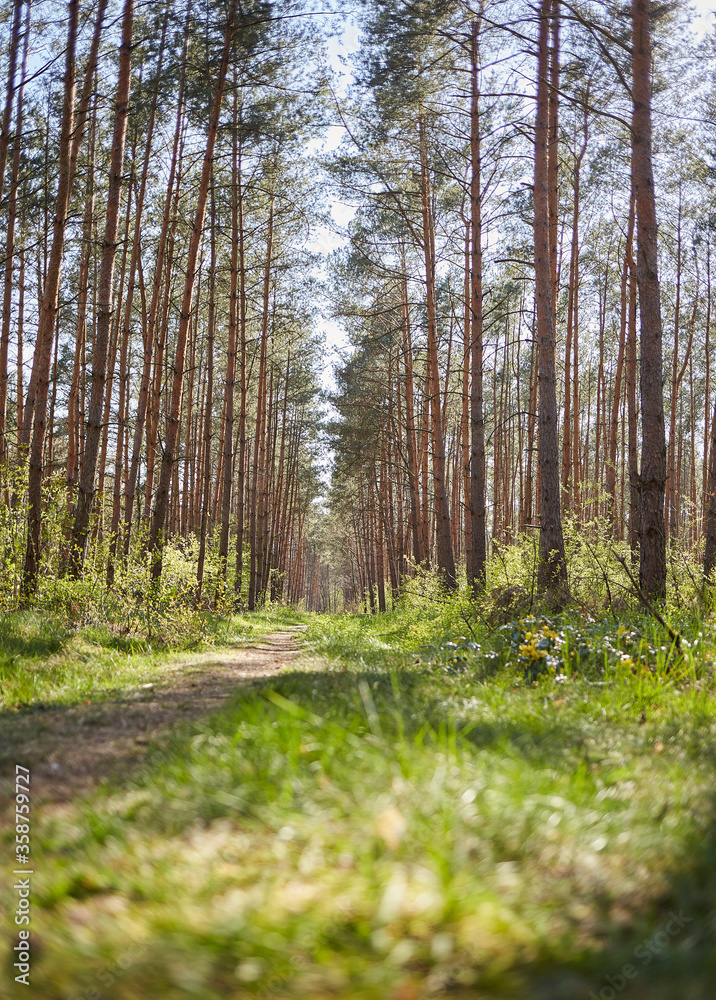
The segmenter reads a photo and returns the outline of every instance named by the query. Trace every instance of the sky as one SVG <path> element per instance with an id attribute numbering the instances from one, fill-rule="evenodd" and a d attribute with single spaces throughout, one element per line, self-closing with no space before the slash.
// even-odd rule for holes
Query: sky
<path id="1" fill-rule="evenodd" d="M 334 86 L 339 97 L 344 95 L 351 80 L 350 57 L 357 51 L 359 44 L 359 33 L 355 18 L 348 14 L 342 31 L 331 37 L 327 46 L 330 66 L 334 74 Z M 335 250 L 346 245 L 347 239 L 341 229 L 345 230 L 355 213 L 355 209 L 330 194 L 327 200 L 334 226 L 321 226 L 315 232 L 308 249 L 327 258 Z M 320 330 L 324 334 L 327 348 L 322 378 L 323 386 L 330 391 L 336 387 L 332 373 L 334 365 L 339 359 L 339 351 L 347 346 L 347 338 L 340 324 L 330 318 L 327 311 L 319 323 Z M 316 152 L 326 153 L 337 149 L 346 131 L 339 125 L 330 125 L 327 130 L 323 142 L 317 144 Z"/>
<path id="2" fill-rule="evenodd" d="M 693 4 L 697 12 L 697 16 L 692 23 L 692 28 L 697 35 L 703 34 L 710 29 L 713 30 L 716 7 L 714 0 L 692 0 Z"/>

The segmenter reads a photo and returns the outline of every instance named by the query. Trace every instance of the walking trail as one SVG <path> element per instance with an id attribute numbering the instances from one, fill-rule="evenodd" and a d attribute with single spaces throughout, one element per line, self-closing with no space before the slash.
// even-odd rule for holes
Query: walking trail
<path id="1" fill-rule="evenodd" d="M 249 647 L 233 650 L 213 650 L 190 661 L 180 662 L 154 682 L 111 694 L 106 700 L 47 709 L 38 707 L 17 714 L 4 721 L 0 738 L 0 773 L 9 771 L 16 762 L 31 768 L 33 804 L 61 805 L 88 791 L 105 779 L 121 779 L 146 756 L 149 745 L 160 745 L 177 723 L 194 721 L 214 711 L 239 688 L 257 679 L 274 676 L 291 663 L 300 652 L 295 637 L 305 627 L 296 625 L 289 630 L 270 634 Z"/>

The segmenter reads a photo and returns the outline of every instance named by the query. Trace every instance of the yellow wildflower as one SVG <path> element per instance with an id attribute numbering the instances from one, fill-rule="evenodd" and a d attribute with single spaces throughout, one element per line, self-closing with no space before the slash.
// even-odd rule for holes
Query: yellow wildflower
<path id="1" fill-rule="evenodd" d="M 533 642 L 523 644 L 519 647 L 521 655 L 537 660 L 546 656 L 546 650 L 540 650 L 536 648 Z"/>

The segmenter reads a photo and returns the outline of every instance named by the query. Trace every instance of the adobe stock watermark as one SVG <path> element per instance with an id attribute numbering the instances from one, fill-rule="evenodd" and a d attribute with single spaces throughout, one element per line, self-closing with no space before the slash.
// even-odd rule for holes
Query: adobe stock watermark
<path id="1" fill-rule="evenodd" d="M 30 985 L 31 958 L 30 935 L 31 909 L 31 876 L 34 872 L 30 866 L 30 772 L 28 768 L 18 764 L 15 769 L 15 866 L 12 876 L 18 876 L 12 887 L 17 895 L 17 906 L 14 916 L 14 922 L 18 929 L 18 938 L 13 947 L 15 981 L 26 986 Z"/>
<path id="2" fill-rule="evenodd" d="M 680 934 L 687 925 L 693 922 L 693 918 L 685 916 L 681 910 L 678 914 L 672 911 L 668 916 L 662 927 L 644 942 L 635 948 L 633 954 L 634 962 L 626 962 L 619 972 L 605 977 L 605 984 L 597 992 L 591 991 L 587 1000 L 614 1000 L 625 988 L 630 981 L 636 979 L 642 969 L 646 967 L 667 947 L 671 940 Z"/>

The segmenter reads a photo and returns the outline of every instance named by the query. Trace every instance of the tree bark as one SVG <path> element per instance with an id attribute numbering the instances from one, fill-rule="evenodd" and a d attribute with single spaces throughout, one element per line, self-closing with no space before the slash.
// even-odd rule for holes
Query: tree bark
<path id="1" fill-rule="evenodd" d="M 414 382 L 412 350 L 410 338 L 410 318 L 405 257 L 403 252 L 402 258 L 401 293 L 401 328 L 405 386 L 405 427 L 408 483 L 413 545 L 413 558 L 416 566 L 420 566 L 427 555 L 423 547 L 423 533 L 421 529 L 421 519 L 419 485 L 419 474 L 415 420 Z"/>
<path id="2" fill-rule="evenodd" d="M 553 313 L 556 328 L 557 303 L 559 294 L 557 261 L 559 220 L 559 119 L 560 55 L 559 37 L 560 33 L 559 0 L 552 0 L 549 30 L 548 53 L 548 116 L 549 124 L 548 147 L 548 182 L 550 267 Z"/>
<path id="3" fill-rule="evenodd" d="M 24 92 L 30 33 L 30 5 L 28 2 L 26 10 L 20 80 L 17 92 L 16 122 L 8 206 L 7 225 L 5 245 L 5 271 L 2 310 L 2 329 L 0 335 L 0 465 L 7 463 L 8 454 L 6 426 L 7 416 L 8 364 L 12 299 L 13 260 L 15 252 L 15 228 L 17 216 L 17 199 L 19 183 L 21 146 L 22 142 L 24 103 Z M 0 163 L 0 203 L 2 199 L 2 179 L 4 175 L 4 163 Z M 23 5 L 18 2 L 15 7 L 19 8 Z"/>
<path id="4" fill-rule="evenodd" d="M 616 538 L 620 537 L 619 513 L 616 498 L 617 460 L 619 421 L 619 413 L 622 397 L 622 384 L 627 337 L 628 317 L 628 294 L 629 260 L 631 256 L 634 225 L 634 205 L 631 198 L 626 239 L 626 245 L 621 278 L 620 317 L 620 330 L 617 363 L 610 421 L 609 459 L 606 474 L 606 486 L 608 509 L 607 513 L 612 527 L 612 535 Z"/>
<path id="5" fill-rule="evenodd" d="M 90 518 L 95 492 L 95 478 L 102 427 L 102 418 L 107 377 L 107 361 L 113 310 L 113 281 L 116 250 L 131 78 L 131 55 L 134 8 L 133 0 L 126 0 L 123 15 L 118 78 L 104 239 L 98 291 L 97 321 L 92 356 L 91 388 L 87 414 L 87 424 L 81 474 L 75 511 L 69 563 L 70 575 L 76 579 L 80 576 L 84 565 Z"/>
<path id="6" fill-rule="evenodd" d="M 421 196 L 427 304 L 427 355 L 430 410 L 434 499 L 436 526 L 436 554 L 438 566 L 448 589 L 456 589 L 457 581 L 451 535 L 449 504 L 446 483 L 445 443 L 442 418 L 437 335 L 437 321 L 435 295 L 436 264 L 427 157 L 427 144 L 424 121 L 419 121 L 421 169 Z"/>
<path id="7" fill-rule="evenodd" d="M 68 451 L 66 467 L 67 499 L 69 511 L 75 503 L 75 492 L 79 478 L 79 467 L 81 424 L 81 388 L 84 383 L 85 369 L 83 362 L 85 354 L 90 261 L 92 248 L 92 232 L 94 216 L 95 192 L 94 161 L 95 154 L 96 112 L 92 119 L 88 147 L 88 164 L 82 234 L 82 245 L 79 264 L 76 336 L 73 370 L 68 403 Z"/>
<path id="8" fill-rule="evenodd" d="M 537 322 L 539 402 L 539 457 L 541 501 L 540 510 L 540 555 L 537 584 L 558 602 L 563 602 L 567 588 L 567 575 L 561 516 L 555 358 L 555 339 L 551 268 L 548 177 L 548 149 L 549 127 L 548 104 L 548 32 L 551 0 L 542 0 L 540 16 L 537 95 L 535 134 L 534 208 L 534 237 Z"/>
<path id="9" fill-rule="evenodd" d="M 632 0 L 632 181 L 635 199 L 637 226 L 637 257 L 636 264 L 639 301 L 641 357 L 640 372 L 642 434 L 641 472 L 639 479 L 640 505 L 640 584 L 646 595 L 653 599 L 663 599 L 666 595 L 666 544 L 664 510 L 666 475 L 666 456 L 663 387 L 662 317 L 658 273 L 656 208 L 652 165 L 650 0 Z"/>
<path id="10" fill-rule="evenodd" d="M 6 94 L 2 117 L 0 121 L 0 203 L 2 202 L 6 167 L 11 135 L 12 107 L 15 95 L 15 78 L 17 66 L 17 59 L 20 43 L 23 0 L 14 0 L 12 25 L 9 44 Z M 30 5 L 28 1 L 28 13 Z"/>
<path id="11" fill-rule="evenodd" d="M 184 33 L 181 71 L 172 154 L 162 219 L 162 226 L 159 237 L 149 314 L 144 332 L 143 359 L 128 479 L 125 492 L 124 531 L 123 551 L 126 559 L 130 546 L 132 521 L 145 424 L 151 387 L 151 370 L 155 344 L 156 323 L 171 215 L 172 201 L 181 155 L 181 130 L 183 116 L 188 40 L 188 16 Z"/>
<path id="12" fill-rule="evenodd" d="M 204 570 L 208 536 L 212 470 L 211 454 L 213 431 L 213 393 L 214 359 L 215 305 L 215 294 L 217 257 L 216 249 L 215 189 L 213 175 L 210 180 L 211 195 L 209 296 L 207 326 L 207 374 L 202 444 L 203 452 L 202 464 L 203 468 L 202 500 L 200 531 L 200 541 L 197 566 L 197 585 L 195 599 L 197 606 L 201 600 L 204 577 Z"/>
<path id="13" fill-rule="evenodd" d="M 43 454 L 46 429 L 50 366 L 56 318 L 59 306 L 59 289 L 67 219 L 71 190 L 71 158 L 74 117 L 76 48 L 79 12 L 79 0 L 70 0 L 68 7 L 68 31 L 65 61 L 63 108 L 59 152 L 59 175 L 49 263 L 37 333 L 38 363 L 34 408 L 34 422 L 30 455 L 28 488 L 29 518 L 22 586 L 22 599 L 27 605 L 36 591 L 40 554 L 40 536 L 42 516 L 42 492 Z"/>
<path id="14" fill-rule="evenodd" d="M 676 256 L 676 271 L 671 389 L 670 400 L 670 426 L 667 453 L 667 472 L 665 498 L 665 530 L 667 537 L 674 539 L 677 535 L 679 484 L 676 472 L 677 424 L 677 406 L 679 399 L 679 354 L 682 256 L 682 188 L 680 182 L 679 189 L 677 220 Z"/>
<path id="15" fill-rule="evenodd" d="M 243 577 L 243 553 L 245 510 L 246 450 L 247 389 L 248 391 L 246 366 L 247 361 L 246 322 L 246 285 L 244 223 L 244 190 L 240 172 L 237 178 L 238 239 L 239 295 L 239 355 L 240 404 L 238 438 L 238 462 L 236 491 L 237 495 L 237 533 L 236 538 L 234 590 L 236 599 L 240 601 Z"/>
<path id="16" fill-rule="evenodd" d="M 579 432 L 579 283 L 579 223 L 581 167 L 587 147 L 588 112 L 585 106 L 583 142 L 574 162 L 573 193 L 572 235 L 570 258 L 565 355 L 565 382 L 561 479 L 567 498 L 567 505 L 576 515 L 579 511 L 580 470 L 579 453 L 580 449 Z M 573 355 L 574 366 L 571 370 L 571 355 Z"/>
<path id="17" fill-rule="evenodd" d="M 266 469 L 266 442 L 269 431 L 267 422 L 268 402 L 267 381 L 269 323 L 271 280 L 271 268 L 273 257 L 274 214 L 274 192 L 270 191 L 269 211 L 263 281 L 263 301 L 259 356 L 259 366 L 257 396 L 257 406 L 252 473 L 250 528 L 250 566 L 248 609 L 253 611 L 261 599 L 263 566 L 263 538 L 262 534 Z"/>
<path id="18" fill-rule="evenodd" d="M 144 206 L 152 149 L 157 106 L 161 84 L 161 74 L 165 41 L 169 18 L 169 4 L 162 24 L 157 71 L 157 82 L 153 94 L 147 131 L 142 174 L 137 200 L 127 294 L 123 314 L 119 369 L 119 390 L 117 437 L 115 455 L 110 545 L 107 569 L 107 585 L 113 584 L 115 570 L 114 563 L 117 549 L 121 511 L 121 486 L 122 458 L 128 426 L 129 381 L 128 358 L 131 333 L 132 311 L 137 274 L 141 265 L 141 232 Z"/>
<path id="19" fill-rule="evenodd" d="M 238 317 L 239 221 L 239 194 L 241 169 L 242 165 L 238 142 L 239 117 L 237 79 L 234 73 L 231 205 L 231 247 L 229 320 L 226 375 L 224 397 L 225 423 L 223 481 L 219 551 L 219 581 L 217 585 L 217 598 L 220 590 L 225 590 L 228 555 L 234 461 L 234 402 L 236 375 Z"/>
<path id="20" fill-rule="evenodd" d="M 704 400 L 704 436 L 702 470 L 702 483 L 703 497 L 701 503 L 701 514 L 702 524 L 705 524 L 709 503 L 708 497 L 709 489 L 709 463 L 711 435 L 710 430 L 711 413 L 710 398 L 711 365 L 710 358 L 711 291 L 710 278 L 711 274 L 710 251 L 710 232 L 707 231 L 706 252 L 706 306 L 705 329 L 704 361 L 705 373 Z"/>
<path id="21" fill-rule="evenodd" d="M 470 427 L 471 431 L 470 480 L 471 550 L 469 584 L 476 598 L 484 588 L 486 577 L 486 515 L 485 492 L 485 427 L 483 407 L 483 361 L 482 216 L 479 62 L 479 26 L 477 20 L 472 25 L 471 46 L 471 177 L 470 195 L 471 217 L 471 307 L 470 311 L 471 327 Z"/>
<path id="22" fill-rule="evenodd" d="M 179 433 L 186 347 L 190 320 L 199 246 L 201 241 L 215 144 L 230 53 L 236 9 L 238 0 L 232 0 L 227 17 L 222 59 L 214 97 L 193 226 L 189 247 L 184 288 L 175 355 L 166 439 L 155 506 L 151 523 L 148 548 L 152 555 L 151 577 L 156 582 L 161 578 L 165 523 L 169 498 L 169 492 Z"/>
<path id="23" fill-rule="evenodd" d="M 21 434 L 23 421 L 24 371 L 24 321 L 25 309 L 24 305 L 25 293 L 25 265 L 26 255 L 24 225 L 24 218 L 21 224 L 21 236 L 22 242 L 19 252 L 20 259 L 19 270 L 18 310 L 17 323 L 17 366 L 16 403 L 17 407 L 16 426 L 16 442 L 18 456 L 20 451 Z"/>
<path id="24" fill-rule="evenodd" d="M 76 173 L 77 163 L 91 98 L 93 93 L 100 42 L 108 0 L 99 0 L 96 13 L 93 35 L 85 71 L 82 92 L 76 114 L 73 118 L 70 140 L 68 174 L 68 198 L 70 197 Z M 42 352 L 42 341 L 38 335 L 36 339 L 31 373 L 24 410 L 22 431 L 20 441 L 20 458 L 24 460 L 30 441 L 36 405 L 36 393 L 44 359 Z M 45 238 L 43 242 L 43 264 L 38 281 L 38 310 L 42 312 L 47 282 L 48 266 L 51 255 L 51 251 L 48 259 L 47 247 L 49 242 L 47 212 L 45 212 Z M 47 370 L 49 374 L 49 355 L 47 359 Z"/>

